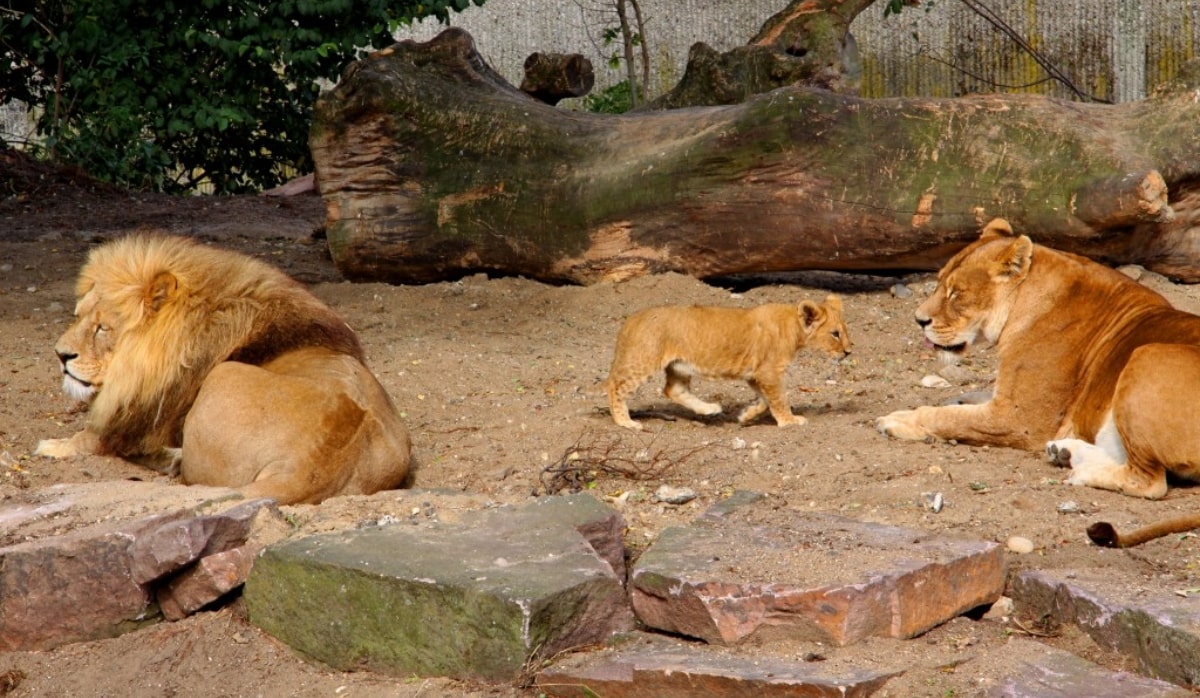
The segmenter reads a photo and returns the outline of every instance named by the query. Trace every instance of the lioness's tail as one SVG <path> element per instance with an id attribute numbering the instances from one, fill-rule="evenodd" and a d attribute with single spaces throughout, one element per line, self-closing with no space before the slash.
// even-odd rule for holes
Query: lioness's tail
<path id="1" fill-rule="evenodd" d="M 1200 514 L 1189 514 L 1155 523 L 1125 534 L 1119 534 L 1111 524 L 1106 522 L 1098 522 L 1088 527 L 1087 534 L 1095 544 L 1105 547 L 1122 548 L 1134 546 L 1175 533 L 1183 533 L 1200 528 Z"/>

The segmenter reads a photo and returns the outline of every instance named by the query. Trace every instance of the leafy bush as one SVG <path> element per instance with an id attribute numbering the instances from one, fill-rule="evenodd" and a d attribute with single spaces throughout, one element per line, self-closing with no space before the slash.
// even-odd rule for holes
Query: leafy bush
<path id="1" fill-rule="evenodd" d="M 343 68 L 366 48 L 390 45 L 395 27 L 431 14 L 441 19 L 485 0 L 362 1 L 332 0 L 12 0 L 0 8 L 0 59 L 8 69 L 0 72 L 0 104 L 19 99 L 36 111 L 38 130 L 49 158 L 82 167 L 98 178 L 128 186 L 180 192 L 208 182 L 217 192 L 243 192 L 274 185 L 289 173 L 312 169 L 306 139 L 320 79 L 335 81 Z"/>
<path id="2" fill-rule="evenodd" d="M 613 114 L 622 114 L 632 109 L 632 99 L 629 81 L 623 81 L 604 89 L 598 93 L 590 94 L 584 97 L 582 101 L 582 108 L 589 112 Z"/>

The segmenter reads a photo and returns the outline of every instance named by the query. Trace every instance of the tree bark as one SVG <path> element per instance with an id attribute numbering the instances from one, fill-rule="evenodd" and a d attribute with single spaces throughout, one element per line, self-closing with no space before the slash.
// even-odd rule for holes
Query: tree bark
<path id="1" fill-rule="evenodd" d="M 590 91 L 594 84 L 594 71 L 591 62 L 585 57 L 579 54 L 564 54 L 535 52 L 527 57 L 524 63 L 525 77 L 520 87 L 521 91 L 546 104 L 555 105 L 562 99 L 582 97 Z"/>
<path id="2" fill-rule="evenodd" d="M 1200 107 L 1192 87 L 1125 105 L 1080 104 L 1036 96 L 979 95 L 954 99 L 861 99 L 807 86 L 782 87 L 736 105 L 643 112 L 616 117 L 559 110 L 528 98 L 487 66 L 464 31 L 450 28 L 427 43 L 403 42 L 351 66 L 335 89 L 320 98 L 310 143 L 327 212 L 327 233 L 334 261 L 347 278 L 405 283 L 433 282 L 484 272 L 582 284 L 670 270 L 700 277 L 819 269 L 845 271 L 925 270 L 937 268 L 994 216 L 1003 216 L 1038 242 L 1112 263 L 1136 263 L 1182 281 L 1200 281 Z"/>

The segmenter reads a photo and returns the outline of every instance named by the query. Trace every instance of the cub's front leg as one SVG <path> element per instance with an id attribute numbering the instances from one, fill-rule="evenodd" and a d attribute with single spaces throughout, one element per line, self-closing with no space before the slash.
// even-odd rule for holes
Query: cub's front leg
<path id="1" fill-rule="evenodd" d="M 965 443 L 994 445 L 1033 449 L 1035 442 L 1026 425 L 1022 425 L 1010 412 L 1004 410 L 992 401 L 981 404 L 961 404 L 938 406 L 922 406 L 914 409 L 896 411 L 877 419 L 875 423 L 877 429 L 883 434 L 900 439 L 919 440 L 930 438 L 945 440 L 955 440 Z"/>

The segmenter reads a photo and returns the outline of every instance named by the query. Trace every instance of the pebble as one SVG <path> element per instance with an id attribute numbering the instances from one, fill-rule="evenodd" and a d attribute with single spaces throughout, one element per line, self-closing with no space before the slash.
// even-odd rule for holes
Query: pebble
<path id="1" fill-rule="evenodd" d="M 890 289 L 891 294 L 895 297 L 900 298 L 911 298 L 914 292 L 907 286 L 903 284 L 895 284 Z"/>
<path id="2" fill-rule="evenodd" d="M 920 383 L 923 387 L 930 388 L 945 388 L 950 387 L 951 383 L 941 376 L 934 374 L 924 376 L 920 381 Z"/>
<path id="3" fill-rule="evenodd" d="M 694 499 L 699 495 L 693 490 L 686 487 L 675 487 L 663 484 L 654 492 L 654 500 L 659 502 L 676 505 L 684 504 Z"/>
<path id="4" fill-rule="evenodd" d="M 1058 504 L 1056 508 L 1059 513 L 1065 514 L 1078 513 L 1080 510 L 1079 503 L 1069 500 Z"/>
<path id="5" fill-rule="evenodd" d="M 942 493 L 938 492 L 926 492 L 922 494 L 922 501 L 925 508 L 934 513 L 940 513 L 944 505 L 944 498 Z"/>
<path id="6" fill-rule="evenodd" d="M 1035 548 L 1034 544 L 1030 539 L 1019 536 L 1010 536 L 1005 544 L 1008 550 L 1016 554 L 1027 554 L 1032 552 Z"/>

